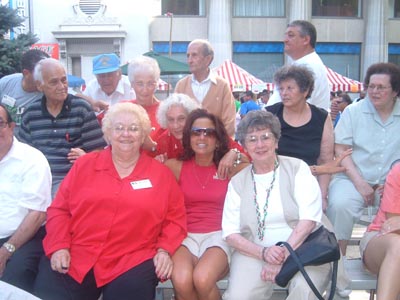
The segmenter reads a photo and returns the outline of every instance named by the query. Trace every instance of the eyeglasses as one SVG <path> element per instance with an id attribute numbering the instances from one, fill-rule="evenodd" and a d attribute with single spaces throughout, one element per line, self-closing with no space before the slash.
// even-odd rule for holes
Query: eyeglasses
<path id="1" fill-rule="evenodd" d="M 368 85 L 367 88 L 370 91 L 374 91 L 375 89 L 377 90 L 375 91 L 382 92 L 388 89 L 390 89 L 393 87 L 389 86 L 376 85 L 370 84 L 372 85 Z"/>
<path id="2" fill-rule="evenodd" d="M 216 137 L 216 130 L 213 128 L 204 128 L 192 127 L 191 130 L 191 135 L 194 136 L 198 137 L 202 135 L 205 137 Z"/>
<path id="3" fill-rule="evenodd" d="M 140 127 L 136 125 L 131 125 L 126 127 L 122 125 L 116 125 L 113 129 L 116 134 L 121 134 L 125 132 L 126 131 L 130 134 L 137 133 L 140 129 Z"/>
<path id="4" fill-rule="evenodd" d="M 10 122 L 0 121 L 0 129 L 3 129 L 7 127 L 9 123 Z"/>
<path id="5" fill-rule="evenodd" d="M 267 132 L 258 136 L 252 135 L 247 135 L 245 138 L 245 143 L 252 146 L 257 144 L 258 140 L 259 141 L 262 143 L 266 142 L 272 139 L 273 136 L 272 133 Z"/>
<path id="6" fill-rule="evenodd" d="M 134 82 L 134 85 L 141 89 L 143 89 L 145 87 L 148 89 L 154 89 L 156 87 L 157 83 L 158 82 L 153 81 L 151 82 L 146 82 L 148 83 L 140 82 Z"/>

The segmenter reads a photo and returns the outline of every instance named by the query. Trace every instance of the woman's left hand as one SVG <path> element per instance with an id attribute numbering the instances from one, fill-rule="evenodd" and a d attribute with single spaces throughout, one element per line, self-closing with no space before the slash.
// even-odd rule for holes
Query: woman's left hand
<path id="1" fill-rule="evenodd" d="M 271 246 L 270 248 L 269 246 L 265 252 L 265 259 L 267 263 L 272 264 L 282 264 L 285 260 L 285 247 L 275 246 Z"/>
<path id="2" fill-rule="evenodd" d="M 272 264 L 266 263 L 263 267 L 261 273 L 261 279 L 265 281 L 275 282 L 275 278 L 280 271 L 282 267 L 282 265 L 280 264 Z"/>
<path id="3" fill-rule="evenodd" d="M 79 148 L 71 148 L 69 153 L 68 153 L 67 157 L 70 162 L 70 163 L 74 163 L 79 157 L 85 155 L 86 153 L 83 149 Z"/>
<path id="4" fill-rule="evenodd" d="M 157 276 L 162 282 L 168 280 L 171 276 L 173 267 L 173 263 L 171 258 L 168 252 L 163 250 L 159 250 L 153 259 L 155 270 Z"/>
<path id="5" fill-rule="evenodd" d="M 217 169 L 218 178 L 220 179 L 224 179 L 228 178 L 229 173 L 234 164 L 237 157 L 237 153 L 233 151 L 228 151 L 223 157 L 220 161 L 218 165 L 218 171 Z"/>

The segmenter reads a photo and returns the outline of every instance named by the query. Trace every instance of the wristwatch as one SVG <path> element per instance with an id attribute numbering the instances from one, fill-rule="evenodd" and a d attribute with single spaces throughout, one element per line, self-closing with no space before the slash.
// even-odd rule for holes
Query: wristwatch
<path id="1" fill-rule="evenodd" d="M 2 245 L 10 254 L 12 254 L 16 251 L 16 247 L 13 244 L 6 242 Z"/>

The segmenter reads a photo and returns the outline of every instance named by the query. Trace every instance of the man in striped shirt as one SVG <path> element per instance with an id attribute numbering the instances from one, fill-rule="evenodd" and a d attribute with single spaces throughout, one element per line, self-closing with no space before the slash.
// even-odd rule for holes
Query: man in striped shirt
<path id="1" fill-rule="evenodd" d="M 106 146 L 100 126 L 92 109 L 88 103 L 84 100 L 68 94 L 68 85 L 66 72 L 62 64 L 57 60 L 50 58 L 46 58 L 37 63 L 34 70 L 34 77 L 39 91 L 43 92 L 44 96 L 40 99 L 32 103 L 25 111 L 22 118 L 19 136 L 21 141 L 27 143 L 40 150 L 46 157 L 51 167 L 53 183 L 52 186 L 52 197 L 54 198 L 56 192 L 62 180 L 70 169 L 72 164 L 78 157 L 96 149 L 100 149 Z"/>

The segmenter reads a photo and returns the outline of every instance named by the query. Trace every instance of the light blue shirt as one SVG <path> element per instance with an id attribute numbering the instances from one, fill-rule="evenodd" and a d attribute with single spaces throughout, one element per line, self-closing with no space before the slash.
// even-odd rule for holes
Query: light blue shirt
<path id="1" fill-rule="evenodd" d="M 400 108 L 399 99 L 397 98 L 393 111 L 384 124 L 368 97 L 366 99 L 348 106 L 341 115 L 340 120 L 335 128 L 335 143 L 347 145 L 351 146 L 353 150 L 352 154 L 352 158 L 362 177 L 370 184 L 383 184 L 387 174 L 393 161 L 400 158 Z M 343 172 L 336 176 L 346 176 Z"/>

